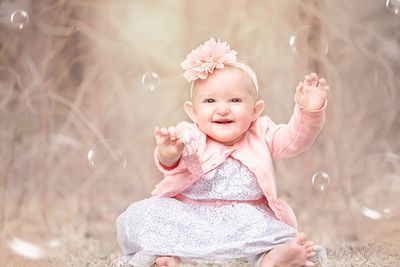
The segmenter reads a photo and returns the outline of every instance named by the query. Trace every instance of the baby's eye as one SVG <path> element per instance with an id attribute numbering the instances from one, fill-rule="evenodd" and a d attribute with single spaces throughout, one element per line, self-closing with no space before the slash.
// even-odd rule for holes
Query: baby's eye
<path id="1" fill-rule="evenodd" d="M 215 101 L 215 100 L 211 98 L 208 98 L 203 101 L 205 103 L 214 103 Z"/>
<path id="2" fill-rule="evenodd" d="M 230 101 L 234 102 L 238 103 L 236 102 L 241 102 L 241 99 L 239 98 L 234 98 Z"/>

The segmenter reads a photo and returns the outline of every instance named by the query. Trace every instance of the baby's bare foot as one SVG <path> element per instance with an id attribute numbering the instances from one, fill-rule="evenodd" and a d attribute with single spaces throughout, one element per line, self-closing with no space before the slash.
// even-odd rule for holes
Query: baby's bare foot
<path id="1" fill-rule="evenodd" d="M 179 266 L 181 262 L 180 262 L 179 258 L 171 256 L 166 256 L 162 257 L 158 257 L 156 260 L 156 262 L 157 266 L 164 267 L 175 267 Z"/>
<path id="2" fill-rule="evenodd" d="M 305 233 L 301 233 L 288 243 L 277 247 L 268 252 L 263 258 L 261 262 L 261 267 L 295 267 L 308 266 L 306 267 L 314 266 L 313 262 L 308 259 L 316 254 L 313 248 L 313 241 L 305 241 Z"/>

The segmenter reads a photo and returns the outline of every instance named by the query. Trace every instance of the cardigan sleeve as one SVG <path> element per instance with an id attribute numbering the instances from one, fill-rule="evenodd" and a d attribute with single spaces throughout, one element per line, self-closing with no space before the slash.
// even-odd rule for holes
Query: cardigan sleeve
<path id="1" fill-rule="evenodd" d="M 309 111 L 297 104 L 295 105 L 293 114 L 287 124 L 275 124 L 272 120 L 268 119 L 268 126 L 265 132 L 265 138 L 273 158 L 281 158 L 292 157 L 305 151 L 312 145 L 323 125 L 325 120 L 325 112 L 327 105 L 327 101 L 326 101 L 321 109 L 313 111 Z"/>

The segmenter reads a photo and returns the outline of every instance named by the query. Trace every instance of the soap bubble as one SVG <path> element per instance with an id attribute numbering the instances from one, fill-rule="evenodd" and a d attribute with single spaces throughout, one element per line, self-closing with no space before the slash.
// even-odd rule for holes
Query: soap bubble
<path id="1" fill-rule="evenodd" d="M 55 235 L 50 233 L 51 231 L 50 229 L 44 230 L 44 228 L 38 227 L 32 228 L 31 221 L 28 226 L 25 224 L 13 229 L 14 230 L 8 229 L 0 233 L 0 235 L 2 242 L 12 253 L 28 260 L 38 260 L 48 258 L 54 258 L 62 255 L 64 248 L 63 243 L 60 238 L 55 238 Z"/>
<path id="2" fill-rule="evenodd" d="M 18 10 L 13 11 L 10 17 L 11 24 L 15 27 L 21 30 L 22 29 L 27 25 L 29 21 L 29 17 L 27 12 L 23 10 L 18 9 Z"/>
<path id="3" fill-rule="evenodd" d="M 61 241 L 54 239 L 47 242 L 41 242 L 37 243 L 23 239 L 19 237 L 6 237 L 6 243 L 10 250 L 17 255 L 27 259 L 34 260 L 38 260 L 55 256 L 60 253 L 59 249 L 61 248 Z"/>
<path id="4" fill-rule="evenodd" d="M 330 183 L 330 178 L 328 174 L 326 172 L 322 171 L 317 171 L 319 172 L 315 172 L 312 177 L 312 184 L 314 188 L 320 191 L 324 191 L 327 188 Z"/>
<path id="5" fill-rule="evenodd" d="M 400 13 L 400 0 L 387 0 L 386 3 L 386 7 L 392 12 L 397 15 Z"/>
<path id="6" fill-rule="evenodd" d="M 8 240 L 8 245 L 13 252 L 21 256 L 26 258 L 35 260 L 44 258 L 48 255 L 47 251 L 43 248 L 39 246 L 19 238 L 13 237 Z"/>
<path id="7" fill-rule="evenodd" d="M 372 153 L 358 160 L 354 166 L 351 181 L 351 195 L 353 202 L 363 215 L 371 219 L 385 219 L 394 217 L 398 215 L 400 211 L 398 203 L 400 203 L 400 157 L 398 154 L 390 153 Z"/>
<path id="8" fill-rule="evenodd" d="M 160 84 L 160 80 L 159 75 L 155 72 L 149 71 L 145 73 L 144 73 L 141 80 L 143 88 L 147 90 L 153 91 L 158 88 L 159 84 Z"/>
<path id="9" fill-rule="evenodd" d="M 125 168 L 127 163 L 127 159 L 126 154 L 122 145 L 117 142 L 113 140 L 102 140 L 95 144 L 88 152 L 88 156 L 89 166 L 94 170 L 100 172 L 112 173 L 112 174 L 121 172 Z"/>
<path id="10" fill-rule="evenodd" d="M 328 53 L 329 47 L 328 40 L 326 36 L 319 27 L 311 26 L 303 26 L 297 30 L 290 38 L 289 41 L 291 53 L 297 58 L 303 60 L 307 60 L 313 62 L 321 61 Z"/>
<path id="11" fill-rule="evenodd" d="M 192 137 L 188 131 L 183 131 L 180 136 L 180 138 L 185 145 L 190 145 L 192 141 Z"/>

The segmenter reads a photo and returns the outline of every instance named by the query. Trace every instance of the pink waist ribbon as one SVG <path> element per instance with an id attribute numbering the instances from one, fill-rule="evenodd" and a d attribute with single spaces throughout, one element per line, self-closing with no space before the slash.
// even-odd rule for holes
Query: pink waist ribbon
<path id="1" fill-rule="evenodd" d="M 244 203 L 253 205 L 257 205 L 266 204 L 267 200 L 265 196 L 259 199 L 253 200 L 228 200 L 222 199 L 204 200 L 192 199 L 185 196 L 181 194 L 177 194 L 179 195 L 174 196 L 174 198 L 183 202 L 191 204 L 204 205 L 220 206 L 225 205 L 231 205 L 235 204 Z"/>

